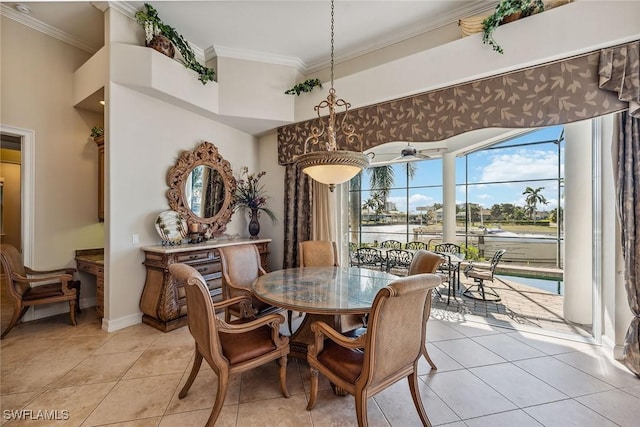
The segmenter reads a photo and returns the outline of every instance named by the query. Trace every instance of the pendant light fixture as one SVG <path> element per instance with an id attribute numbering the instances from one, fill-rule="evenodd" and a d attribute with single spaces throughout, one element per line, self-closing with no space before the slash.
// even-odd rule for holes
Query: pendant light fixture
<path id="1" fill-rule="evenodd" d="M 350 103 L 337 98 L 334 87 L 334 0 L 331 0 L 331 41 L 330 88 L 328 98 L 313 108 L 319 116 L 319 126 L 312 126 L 309 137 L 305 141 L 304 154 L 297 156 L 295 161 L 301 170 L 315 180 L 328 185 L 332 192 L 336 185 L 348 181 L 369 166 L 370 157 L 362 153 L 363 144 L 361 135 L 356 134 L 354 125 L 349 122 L 349 113 Z M 360 152 L 338 150 L 337 142 L 341 133 L 344 140 L 342 145 L 347 146 L 351 145 L 355 142 L 359 142 Z M 324 144 L 325 150 L 307 152 L 309 144 L 313 145 Z M 328 121 L 326 126 L 319 112 L 324 108 L 329 108 Z M 340 107 L 344 107 L 344 113 L 340 121 L 336 123 L 336 109 Z"/>

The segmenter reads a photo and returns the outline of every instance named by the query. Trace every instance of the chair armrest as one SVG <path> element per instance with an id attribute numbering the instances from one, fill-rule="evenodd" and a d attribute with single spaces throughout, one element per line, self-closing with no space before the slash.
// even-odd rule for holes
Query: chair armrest
<path id="1" fill-rule="evenodd" d="M 25 277 L 18 274 L 14 272 L 11 274 L 12 280 L 19 282 L 26 283 L 31 287 L 31 283 L 46 282 L 56 281 L 60 282 L 62 291 L 66 295 L 76 294 L 76 290 L 68 287 L 68 282 L 72 281 L 73 277 L 68 274 L 58 274 L 45 276 L 33 277 Z"/>
<path id="2" fill-rule="evenodd" d="M 240 306 L 240 311 L 242 318 L 256 318 L 252 306 L 252 300 L 250 294 L 248 295 L 242 295 L 226 299 L 223 300 L 214 304 L 214 310 L 222 309 L 226 309 L 231 306 L 237 304 Z"/>
<path id="3" fill-rule="evenodd" d="M 214 309 L 220 309 L 225 308 L 232 305 L 244 302 L 251 304 L 251 300 L 250 296 L 238 296 L 231 298 L 227 299 L 214 303 Z"/>
<path id="4" fill-rule="evenodd" d="M 51 270 L 41 271 L 31 269 L 25 266 L 25 272 L 30 275 L 41 275 L 62 274 L 66 274 L 71 275 L 78 271 L 74 268 L 67 268 Z"/>
<path id="5" fill-rule="evenodd" d="M 259 328 L 265 326 L 269 326 L 272 331 L 272 341 L 279 347 L 288 344 L 288 337 L 282 337 L 279 332 L 280 327 L 285 321 L 284 316 L 277 314 L 270 314 L 265 316 L 255 319 L 245 323 L 235 324 L 229 324 L 220 318 L 216 318 L 219 332 L 231 334 L 242 334 Z"/>
<path id="6" fill-rule="evenodd" d="M 363 348 L 365 343 L 366 333 L 355 338 L 347 337 L 341 334 L 324 322 L 318 321 L 312 323 L 311 328 L 315 335 L 314 344 L 308 347 L 308 353 L 315 357 L 323 350 L 325 337 L 329 338 L 330 340 L 343 347 L 353 349 Z"/>

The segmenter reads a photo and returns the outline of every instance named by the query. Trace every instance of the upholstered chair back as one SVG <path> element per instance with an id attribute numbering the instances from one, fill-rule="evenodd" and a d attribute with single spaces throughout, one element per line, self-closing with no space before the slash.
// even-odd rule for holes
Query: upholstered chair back
<path id="1" fill-rule="evenodd" d="M 339 266 L 339 264 L 336 243 L 332 241 L 325 241 L 316 240 L 312 241 L 299 242 L 299 250 L 298 254 L 300 267 L 322 267 Z"/>
<path id="2" fill-rule="evenodd" d="M 192 267 L 185 264 L 173 264 L 169 266 L 169 271 L 184 288 L 188 307 L 188 314 L 187 318 L 189 330 L 193 337 L 201 353 L 210 365 L 218 366 L 226 364 L 223 357 L 216 327 L 216 318 L 214 306 L 207 287 L 200 273 Z"/>
<path id="3" fill-rule="evenodd" d="M 250 289 L 252 284 L 259 275 L 262 268 L 260 264 L 260 257 L 259 252 L 255 245 L 248 244 L 246 245 L 239 245 L 223 247 L 218 248 L 221 258 L 223 279 L 233 283 L 233 287 L 241 287 Z"/>
<path id="4" fill-rule="evenodd" d="M 8 291 L 11 295 L 15 293 L 14 297 L 22 297 L 30 287 L 28 282 L 22 282 L 11 280 L 11 274 L 16 273 L 21 276 L 25 277 L 27 276 L 21 255 L 15 247 L 9 244 L 3 243 L 0 246 L 0 259 L 1 259 L 8 286 Z"/>
<path id="5" fill-rule="evenodd" d="M 364 351 L 365 355 L 362 374 L 356 383 L 367 383 L 367 388 L 375 390 L 377 386 L 386 387 L 391 379 L 406 376 L 413 368 L 422 351 L 422 343 L 426 338 L 425 333 L 426 329 L 425 306 L 431 294 L 431 290 L 441 283 L 440 278 L 433 274 L 419 274 L 398 279 L 388 286 L 379 291 L 374 301 L 370 314 L 366 342 Z"/>
<path id="6" fill-rule="evenodd" d="M 412 275 L 426 273 L 435 273 L 440 264 L 441 264 L 445 261 L 442 256 L 433 252 L 425 250 L 418 250 L 414 255 L 411 265 L 410 264 L 408 275 Z"/>

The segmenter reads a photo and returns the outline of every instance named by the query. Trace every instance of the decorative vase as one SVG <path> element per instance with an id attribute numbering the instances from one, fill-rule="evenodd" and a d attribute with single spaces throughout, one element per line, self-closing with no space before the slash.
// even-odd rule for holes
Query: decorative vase
<path id="1" fill-rule="evenodd" d="M 175 49 L 173 45 L 170 40 L 166 37 L 162 35 L 155 35 L 151 40 L 151 41 L 147 43 L 147 47 L 152 48 L 165 55 L 173 59 L 175 54 Z"/>
<path id="2" fill-rule="evenodd" d="M 248 225 L 248 229 L 250 234 L 250 239 L 258 239 L 258 235 L 260 231 L 260 224 L 258 220 L 258 209 L 251 209 L 251 217 L 250 221 Z"/>

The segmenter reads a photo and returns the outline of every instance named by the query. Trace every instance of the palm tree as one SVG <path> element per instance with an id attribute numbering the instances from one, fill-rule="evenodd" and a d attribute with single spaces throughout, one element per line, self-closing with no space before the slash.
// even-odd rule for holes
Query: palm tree
<path id="1" fill-rule="evenodd" d="M 545 197 L 540 193 L 545 187 L 539 187 L 535 189 L 528 186 L 522 194 L 526 196 L 525 200 L 526 204 L 525 210 L 529 213 L 529 218 L 533 220 L 535 216 L 537 204 L 540 203 L 546 205 L 548 203 Z"/>
<path id="2" fill-rule="evenodd" d="M 382 207 L 384 207 L 391 189 L 394 185 L 395 175 L 392 165 L 384 165 L 382 166 L 376 166 L 368 169 L 369 173 L 370 187 L 373 191 L 372 197 L 377 193 L 379 194 L 378 199 L 382 199 Z M 351 241 L 356 242 L 358 239 L 358 228 L 360 208 L 360 195 L 362 180 L 362 172 L 350 180 L 349 218 L 351 237 Z M 406 172 L 410 178 L 414 178 L 417 167 L 411 163 L 406 163 Z M 362 203 L 362 208 L 374 207 L 370 204 L 367 207 L 367 201 Z"/>
<path id="3" fill-rule="evenodd" d="M 395 177 L 394 169 L 392 165 L 388 164 L 389 165 L 376 166 L 369 169 L 370 188 L 381 195 L 383 203 L 385 205 L 390 192 L 390 190 L 394 186 Z M 405 165 L 405 171 L 410 179 L 414 178 L 417 168 L 413 163 L 407 162 Z"/>

